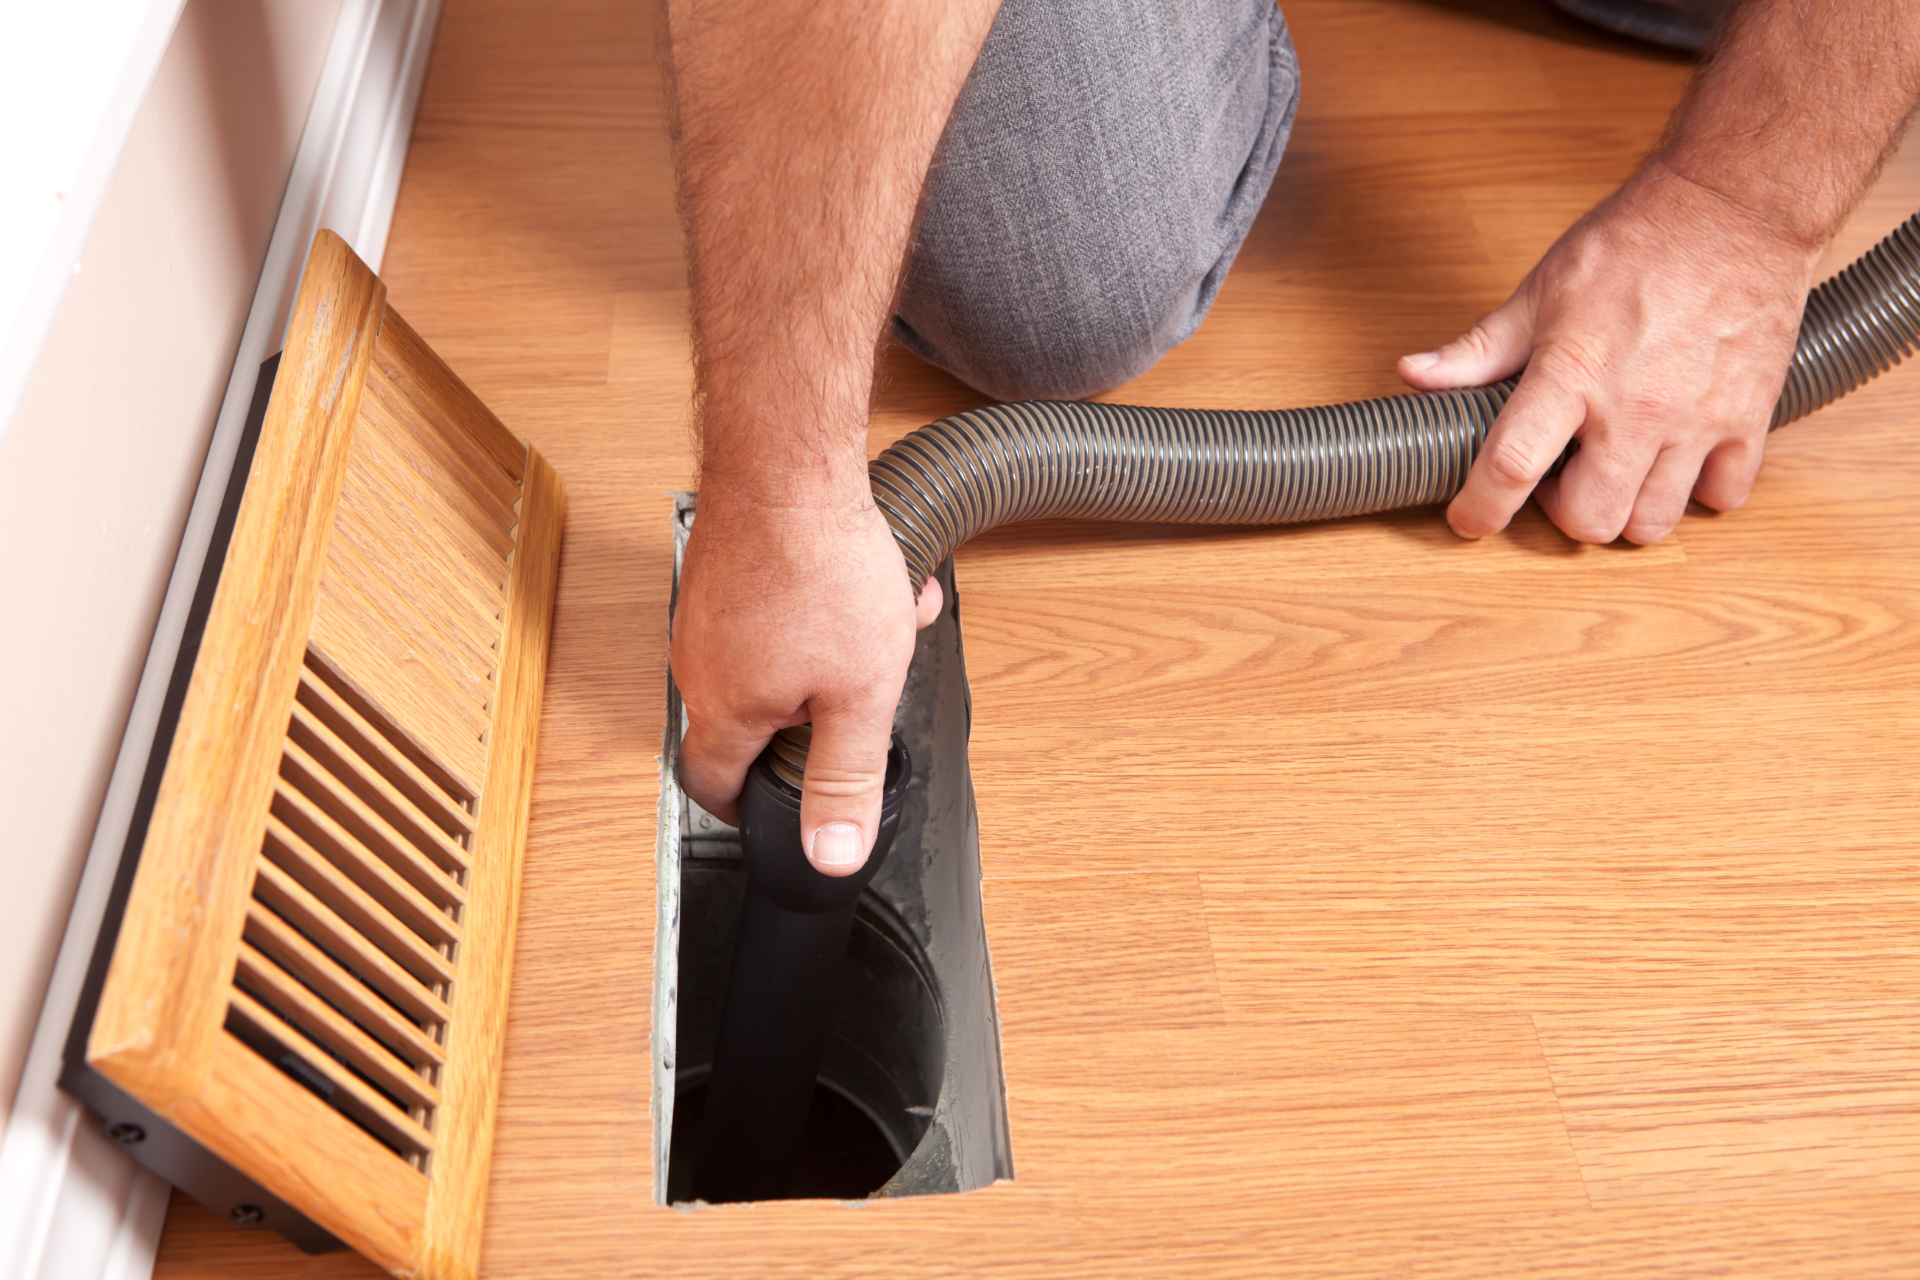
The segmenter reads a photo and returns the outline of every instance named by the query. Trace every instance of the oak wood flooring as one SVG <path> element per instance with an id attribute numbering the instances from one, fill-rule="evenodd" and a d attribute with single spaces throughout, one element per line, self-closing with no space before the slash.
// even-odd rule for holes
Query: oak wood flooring
<path id="1" fill-rule="evenodd" d="M 487 1276 L 1864 1276 L 1920 1273 L 1920 875 L 1920 709 L 1918 370 L 1904 369 L 1775 439 L 1753 499 L 1728 516 L 1697 512 L 1655 549 L 1575 547 L 1529 508 L 1505 535 L 1464 545 L 1429 511 L 1273 531 L 1036 524 L 986 535 L 957 557 L 976 719 L 972 743 L 1017 1180 L 964 1195 L 856 1206 L 805 1202 L 682 1213 L 653 1206 L 648 1088 L 654 812 L 671 543 L 667 491 L 689 484 L 684 288 L 649 18 L 615 0 L 447 0 L 384 270 L 395 306 L 567 480 L 571 503 L 534 806 L 484 1261 Z M 1201 332 L 1114 398 L 1164 404 L 1285 405 L 1394 391 L 1393 358 L 1444 341 L 1501 300 L 1544 248 L 1651 147 L 1687 73 L 1682 60 L 1593 36 L 1528 0 L 1291 0 L 1305 99 L 1276 188 Z M 159 1276 L 365 1276 L 350 1255 L 309 1260 L 175 1198 Z M 874 448 L 977 397 L 899 352 L 871 434 Z M 1891 167 L 1832 253 L 1837 267 L 1920 205 L 1920 145 Z"/>

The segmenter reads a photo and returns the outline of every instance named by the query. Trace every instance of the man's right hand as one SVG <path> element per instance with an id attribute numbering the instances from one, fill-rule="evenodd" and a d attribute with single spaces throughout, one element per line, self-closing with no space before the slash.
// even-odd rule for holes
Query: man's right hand
<path id="1" fill-rule="evenodd" d="M 877 833 L 891 723 L 913 652 L 915 628 L 938 615 L 941 591 L 929 582 L 916 602 L 901 554 L 873 501 L 866 472 L 867 429 L 876 358 L 909 247 L 914 214 L 946 118 L 992 23 L 998 0 L 773 0 L 746 6 L 714 0 L 669 0 L 668 22 L 692 301 L 701 500 L 682 570 L 670 659 L 689 716 L 680 777 L 692 798 L 730 821 L 749 765 L 779 728 L 812 722 L 801 819 L 803 848 L 820 871 L 847 876 L 864 865 Z"/>
<path id="2" fill-rule="evenodd" d="M 708 478 L 687 548 L 673 625 L 671 669 L 687 710 L 688 728 L 681 750 L 680 778 L 690 797 L 730 823 L 749 766 L 779 728 L 811 722 L 813 728 L 804 780 L 801 827 L 803 845 L 812 864 L 825 875 L 848 876 L 863 866 L 876 838 L 893 716 L 914 650 L 915 631 L 937 618 L 943 597 L 937 579 L 926 582 L 916 603 L 902 555 L 869 493 L 861 492 L 813 506 L 774 505 L 747 499 Z"/>

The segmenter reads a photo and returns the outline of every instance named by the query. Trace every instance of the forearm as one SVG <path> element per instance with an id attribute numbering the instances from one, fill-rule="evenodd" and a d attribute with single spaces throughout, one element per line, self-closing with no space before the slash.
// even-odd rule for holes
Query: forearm
<path id="1" fill-rule="evenodd" d="M 690 796 L 727 819 L 749 765 L 777 728 L 810 722 L 813 734 L 802 790 L 802 849 L 827 874 L 849 874 L 864 862 L 877 828 L 891 722 L 915 647 L 915 633 L 941 606 L 937 583 L 908 583 L 902 558 L 866 484 L 866 429 L 877 351 L 907 252 L 924 180 L 949 113 L 993 18 L 997 0 L 766 0 L 753 4 L 668 0 L 677 148 L 692 290 L 701 485 L 700 515 L 687 547 L 673 623 L 671 668 L 689 715 L 679 774 Z"/>
<path id="2" fill-rule="evenodd" d="M 1897 142 L 1920 99 L 1920 7 L 1909 0 L 1747 0 L 1736 7 L 1721 38 L 1691 83 L 1649 168 L 1683 178 L 1716 202 L 1774 234 L 1816 252 L 1834 236 Z"/>
<path id="3" fill-rule="evenodd" d="M 865 488 L 865 431 L 877 350 L 906 253 L 924 178 L 951 107 L 992 21 L 998 0 L 777 0 L 755 5 L 676 0 L 669 8 L 682 196 L 692 286 L 701 469 L 705 486 L 770 506 L 813 506 L 840 502 Z"/>

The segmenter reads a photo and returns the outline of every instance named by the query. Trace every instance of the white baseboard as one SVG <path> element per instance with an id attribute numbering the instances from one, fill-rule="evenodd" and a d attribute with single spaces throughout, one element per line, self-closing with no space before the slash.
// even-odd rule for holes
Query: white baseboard
<path id="1" fill-rule="evenodd" d="M 309 245 L 319 228 L 335 229 L 377 271 L 383 252 L 441 0 L 343 0 L 189 517 L 11 1113 L 0 1141 L 0 1276 L 12 1280 L 141 1280 L 151 1274 L 170 1189 L 105 1140 L 94 1117 L 57 1087 L 65 1041 L 121 856 L 160 710 L 262 361 L 279 346 Z"/>

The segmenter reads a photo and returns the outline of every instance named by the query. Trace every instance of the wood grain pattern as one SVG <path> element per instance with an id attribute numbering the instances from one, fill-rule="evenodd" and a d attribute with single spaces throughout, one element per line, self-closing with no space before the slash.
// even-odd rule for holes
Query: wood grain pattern
<path id="1" fill-rule="evenodd" d="M 460 783 L 436 758 L 432 750 L 400 718 L 372 699 L 346 668 L 326 654 L 310 637 L 307 654 L 307 677 L 303 677 L 300 697 L 311 707 L 337 718 L 330 720 L 339 732 L 344 723 L 365 736 L 370 748 L 362 757 L 379 768 L 398 784 L 412 785 L 424 777 L 426 789 L 457 808 L 470 805 L 477 793 Z M 471 829 L 470 816 L 464 825 Z"/>
<path id="2" fill-rule="evenodd" d="M 386 905 L 344 873 L 284 822 L 270 817 L 259 871 L 276 911 L 292 894 L 290 886 L 296 885 L 315 902 L 324 905 L 340 923 L 337 931 L 373 941 L 377 949 L 424 984 L 439 985 L 452 981 L 453 970 L 447 959 Z"/>
<path id="3" fill-rule="evenodd" d="M 448 779 L 448 788 L 469 796 L 477 794 L 485 760 L 485 716 L 443 673 L 409 648 L 404 637 L 367 604 L 364 597 L 334 581 L 324 595 L 330 607 L 317 615 L 309 640 L 312 650 L 328 664 L 357 673 L 356 685 L 367 702 L 389 708 L 423 750 L 415 761 Z"/>
<path id="4" fill-rule="evenodd" d="M 409 795 L 401 792 L 377 767 L 363 759 L 357 749 L 305 705 L 296 700 L 288 733 L 288 741 L 310 755 L 324 776 L 346 789 L 358 804 L 367 806 L 401 839 L 427 855 L 438 867 L 457 874 L 469 865 L 468 851 L 454 841 L 472 821 L 465 811 L 445 804 L 435 806 L 431 816 Z"/>
<path id="5" fill-rule="evenodd" d="M 432 559 L 438 549 L 419 537 L 395 536 L 392 528 L 382 529 L 360 512 L 378 508 L 388 496 L 371 487 L 356 486 L 336 525 L 336 535 L 329 553 L 329 572 L 355 585 L 371 607 L 426 656 L 466 695 L 483 716 L 491 700 L 498 626 L 492 615 L 480 613 L 444 575 L 432 572 Z"/>
<path id="6" fill-rule="evenodd" d="M 1540 1013 L 1533 1018 L 1590 1197 L 1596 1205 L 1648 1202 L 1678 1204 L 1885 1192 L 1911 1195 L 1920 1189 L 1920 1016 L 1898 1002 L 1841 1000 L 1733 1005 L 1727 1003 Z"/>
<path id="7" fill-rule="evenodd" d="M 361 1128 L 304 1088 L 289 1088 L 282 1072 L 236 1038 L 223 1032 L 217 1041 L 206 1092 L 181 1110 L 181 1118 L 211 1151 L 261 1184 L 279 1188 L 327 1229 L 352 1235 L 358 1247 L 372 1257 L 407 1259 L 415 1252 L 429 1188 L 427 1177 L 383 1149 L 372 1159 L 368 1148 L 375 1145 Z"/>
<path id="8" fill-rule="evenodd" d="M 496 1112 L 506 1040 L 506 1026 L 523 857 L 535 772 L 536 725 L 541 713 L 559 573 L 565 493 L 555 472 L 536 452 L 527 449 L 507 613 L 503 621 L 500 681 L 486 781 L 475 838 L 475 892 L 465 905 L 463 919 L 470 941 L 459 951 L 460 975 L 452 990 L 447 1050 L 450 1063 L 438 1112 L 442 1159 L 428 1211 L 418 1265 L 429 1276 L 470 1273 L 480 1255 Z"/>
<path id="9" fill-rule="evenodd" d="M 994 532 L 957 557 L 975 714 L 972 747 L 1017 1180 L 963 1196 L 871 1205 L 789 1204 L 682 1213 L 653 1207 L 648 1086 L 654 810 L 671 560 L 668 491 L 691 485 L 684 285 L 655 55 L 645 15 L 610 0 L 448 0 L 384 266 L 397 304 L 489 405 L 569 476 L 570 519 L 528 843 L 482 1271 L 496 1277 L 763 1276 L 1863 1277 L 1915 1274 L 1912 1008 L 1920 986 L 1915 700 L 1919 373 L 1909 367 L 1775 438 L 1752 500 L 1725 517 L 1694 512 L 1656 549 L 1573 547 L 1529 508 L 1503 536 L 1461 545 L 1431 510 L 1276 531 L 1151 529 L 1063 522 Z M 1307 404 L 1397 391 L 1393 360 L 1450 338 L 1503 299 L 1542 250 L 1652 146 L 1688 71 L 1684 61 L 1593 35 L 1532 0 L 1288 0 L 1305 95 L 1277 185 L 1201 331 L 1113 399 L 1231 407 Z M 175 1200 L 159 1276 L 372 1276 L 356 1257 L 308 1259 Z M 871 447 L 980 398 L 897 350 L 888 354 Z M 1920 147 L 1908 146 L 1828 255 L 1837 268 L 1920 206 Z"/>
<path id="10" fill-rule="evenodd" d="M 383 387 L 384 374 L 376 369 L 365 409 L 370 465 L 397 487 L 403 487 L 422 524 L 458 543 L 493 591 L 496 613 L 507 574 L 506 560 L 512 545 L 509 514 L 499 507 L 491 494 L 470 490 L 459 472 L 449 471 L 441 459 L 420 446 L 420 428 L 410 420 L 418 411 L 395 391 Z"/>
<path id="11" fill-rule="evenodd" d="M 389 1002 L 371 997 L 357 974 L 340 964 L 306 936 L 299 924 L 288 922 L 282 914 L 257 904 L 249 910 L 245 944 L 267 957 L 334 1008 L 338 1008 L 390 1051 L 415 1068 L 435 1066 L 445 1062 L 445 1048 L 420 1028 L 419 1021 L 445 1022 L 445 1012 L 423 1002 L 415 1009 L 406 1009 L 400 1000 Z"/>
<path id="12" fill-rule="evenodd" d="M 237 985 L 231 996 L 230 1023 L 238 1021 L 252 1034 L 272 1042 L 272 1055 L 290 1051 L 326 1080 L 331 1106 L 361 1126 L 410 1155 L 433 1151 L 434 1136 L 405 1114 L 395 1110 L 361 1077 L 380 1073 L 368 1070 L 376 1055 L 353 1052 L 350 1035 L 336 1038 L 337 1025 L 321 1030 L 323 1006 L 309 1008 L 299 1022 L 315 1029 L 314 1035 L 248 994 L 245 987 Z M 344 1183 L 357 1181 L 367 1169 L 389 1162 L 362 1148 L 350 1160 L 322 1176 L 317 1169 L 306 1175 L 315 1182 Z M 295 1150 L 305 1146 L 308 1135 L 303 1127 L 289 1125 L 278 1139 L 278 1146 Z M 355 1241 L 366 1240 L 366 1231 L 360 1222 L 342 1216 L 333 1222 Z M 259 977 L 246 963 L 245 947 L 235 983 Z M 273 992 L 285 999 L 298 986 Z M 302 1152 L 302 1164 L 313 1161 L 312 1153 Z M 338 1190 L 329 1190 L 329 1199 L 339 1199 Z"/>
<path id="13" fill-rule="evenodd" d="M 394 1274 L 460 1280 L 476 1271 L 521 865 L 564 512 L 564 493 L 555 471 L 512 438 L 384 303 L 385 289 L 331 232 L 316 237 L 258 446 L 92 1033 L 88 1064 L 286 1205 Z"/>
<path id="14" fill-rule="evenodd" d="M 397 313 L 383 334 L 382 352 L 376 355 L 379 369 L 437 428 L 436 434 L 459 450 L 476 472 L 490 476 L 496 469 L 517 501 L 528 462 L 526 447 L 428 346 Z"/>
<path id="15" fill-rule="evenodd" d="M 336 237 L 321 237 L 309 261 L 307 279 L 288 325 L 287 348 L 301 357 L 276 387 L 230 546 L 228 565 L 215 593 L 195 674 L 188 690 L 88 1049 L 88 1060 L 104 1074 L 163 1113 L 203 1088 L 241 930 L 255 850 L 260 846 L 278 753 L 295 687 L 359 402 L 384 304 L 385 288 Z"/>

